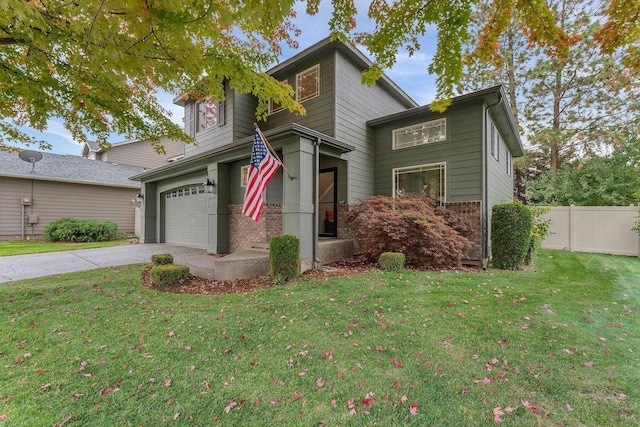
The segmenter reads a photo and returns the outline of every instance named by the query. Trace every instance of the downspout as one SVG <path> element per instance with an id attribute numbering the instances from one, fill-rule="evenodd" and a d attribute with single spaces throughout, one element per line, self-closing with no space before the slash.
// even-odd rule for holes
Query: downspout
<path id="1" fill-rule="evenodd" d="M 321 142 L 321 138 L 317 137 L 316 141 L 314 141 L 314 212 L 313 218 L 314 216 L 312 231 L 313 229 L 313 251 L 314 269 L 318 269 L 320 265 L 320 261 L 318 257 L 318 246 L 319 242 L 318 231 L 318 223 L 319 213 L 318 209 L 319 205 L 319 169 L 320 165 L 319 158 L 319 149 Z"/>
<path id="2" fill-rule="evenodd" d="M 498 100 L 485 108 L 485 114 L 483 138 L 484 142 L 482 147 L 483 157 L 482 169 L 483 173 L 482 198 L 482 241 L 482 268 L 486 270 L 488 268 L 489 260 L 489 217 L 488 194 L 488 156 L 489 150 L 486 148 L 489 142 L 487 136 L 489 116 L 488 111 L 498 105 L 502 103 L 503 98 L 501 92 L 498 92 Z"/>

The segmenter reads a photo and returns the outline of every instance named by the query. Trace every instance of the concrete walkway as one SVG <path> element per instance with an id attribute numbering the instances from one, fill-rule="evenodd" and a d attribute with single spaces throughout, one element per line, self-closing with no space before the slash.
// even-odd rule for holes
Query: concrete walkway
<path id="1" fill-rule="evenodd" d="M 173 255 L 175 263 L 185 263 L 194 256 L 198 258 L 206 253 L 203 249 L 184 247 L 165 244 L 134 244 L 104 248 L 86 249 L 26 255 L 20 255 L 0 257 L 0 283 L 53 275 L 108 267 L 150 262 L 151 254 L 168 253 Z"/>

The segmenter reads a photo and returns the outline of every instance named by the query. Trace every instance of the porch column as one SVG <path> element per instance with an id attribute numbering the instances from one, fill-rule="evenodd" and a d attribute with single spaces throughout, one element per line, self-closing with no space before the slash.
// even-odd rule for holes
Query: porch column
<path id="1" fill-rule="evenodd" d="M 284 192 L 282 209 L 283 215 L 283 233 L 297 235 L 300 240 L 301 272 L 314 267 L 313 256 L 314 186 L 314 151 L 313 142 L 304 138 L 300 138 L 295 142 L 286 144 L 283 148 L 283 160 L 288 172 L 295 179 L 290 179 L 286 172 L 283 173 L 283 188 Z"/>
<path id="2" fill-rule="evenodd" d="M 215 183 L 214 193 L 209 195 L 207 208 L 208 216 L 208 222 L 207 226 L 208 238 L 207 252 L 212 254 L 225 253 L 229 253 L 229 214 L 228 207 L 230 199 L 230 169 L 229 165 L 217 162 L 207 165 L 208 178 Z"/>

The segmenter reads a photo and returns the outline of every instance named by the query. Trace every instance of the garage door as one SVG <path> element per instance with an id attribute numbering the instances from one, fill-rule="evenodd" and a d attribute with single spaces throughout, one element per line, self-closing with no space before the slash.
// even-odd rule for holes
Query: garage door
<path id="1" fill-rule="evenodd" d="M 207 216 L 208 194 L 204 190 L 202 186 L 192 186 L 172 190 L 168 192 L 164 193 L 164 241 L 168 243 L 196 247 L 206 248 L 208 241 L 208 220 Z"/>

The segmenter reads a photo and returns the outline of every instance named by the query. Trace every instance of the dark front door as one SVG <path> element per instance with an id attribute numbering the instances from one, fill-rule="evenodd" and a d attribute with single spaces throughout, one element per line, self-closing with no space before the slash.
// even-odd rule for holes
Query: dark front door
<path id="1" fill-rule="evenodd" d="M 320 236 L 337 237 L 337 168 L 321 169 L 319 176 L 319 203 L 318 228 Z"/>

